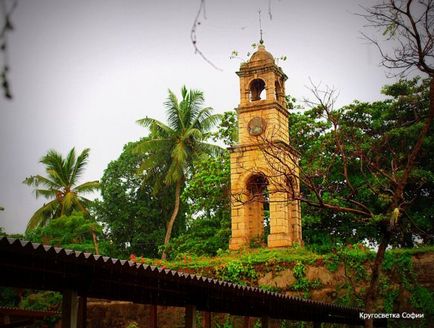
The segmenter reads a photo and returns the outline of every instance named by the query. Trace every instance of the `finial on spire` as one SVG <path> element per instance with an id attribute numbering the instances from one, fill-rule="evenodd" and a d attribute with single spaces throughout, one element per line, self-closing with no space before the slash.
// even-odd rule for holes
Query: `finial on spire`
<path id="1" fill-rule="evenodd" d="M 264 43 L 263 38 L 262 21 L 261 18 L 261 9 L 259 9 L 258 12 L 259 21 L 260 35 L 260 39 L 259 43 L 262 45 Z"/>

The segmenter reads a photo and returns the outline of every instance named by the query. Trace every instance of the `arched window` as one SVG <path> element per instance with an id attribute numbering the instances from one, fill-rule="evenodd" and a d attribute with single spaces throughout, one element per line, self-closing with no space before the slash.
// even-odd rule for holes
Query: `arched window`
<path id="1" fill-rule="evenodd" d="M 263 92 L 265 89 L 265 82 L 261 79 L 255 79 L 250 82 L 249 91 L 250 89 L 250 101 L 255 101 L 263 99 L 260 97 L 263 96 Z"/>
<path id="2" fill-rule="evenodd" d="M 268 236 L 270 232 L 270 217 L 269 202 L 268 181 L 266 177 L 262 173 L 258 173 L 251 176 L 247 181 L 246 188 L 249 194 L 250 203 L 248 207 L 249 215 L 252 219 L 251 235 L 256 241 L 261 240 L 260 242 L 266 244 Z"/>

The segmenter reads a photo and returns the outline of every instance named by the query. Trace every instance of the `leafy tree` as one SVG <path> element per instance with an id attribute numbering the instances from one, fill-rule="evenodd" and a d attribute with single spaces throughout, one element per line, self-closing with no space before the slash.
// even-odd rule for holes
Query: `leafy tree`
<path id="1" fill-rule="evenodd" d="M 133 151 L 141 141 L 128 143 L 125 147 L 119 158 L 109 163 L 101 179 L 101 190 L 102 200 L 96 203 L 96 216 L 106 227 L 106 233 L 112 244 L 111 255 L 126 258 L 132 253 L 148 257 L 158 257 L 159 246 L 163 245 L 165 227 L 162 217 L 173 208 L 174 201 L 172 196 L 174 191 L 173 185 L 154 192 L 153 186 L 158 180 L 159 176 L 146 176 L 146 184 L 142 181 L 144 177 L 136 174 L 146 156 Z M 175 235 L 184 228 L 184 215 L 182 210 L 174 227 Z"/>
<path id="2" fill-rule="evenodd" d="M 171 255 L 176 256 L 185 253 L 200 255 L 216 255 L 219 249 L 227 249 L 229 241 L 230 231 L 230 168 L 229 153 L 225 151 L 220 154 L 206 156 L 195 162 L 195 171 L 191 178 L 187 181 L 187 185 L 183 191 L 181 198 L 187 206 L 187 231 L 178 237 L 173 239 L 170 245 Z"/>
<path id="3" fill-rule="evenodd" d="M 188 175 L 192 170 L 192 163 L 203 154 L 216 151 L 218 147 L 205 142 L 209 136 L 209 132 L 219 119 L 220 115 L 212 115 L 211 107 L 202 107 L 204 102 L 203 92 L 196 90 L 187 90 L 185 86 L 181 89 L 182 100 L 180 102 L 173 92 L 169 89 L 169 96 L 165 104 L 168 120 L 168 124 L 147 117 L 137 121 L 141 126 L 150 128 L 150 138 L 144 140 L 137 145 L 136 152 L 148 155 L 142 164 L 142 169 L 146 172 L 146 176 L 158 175 L 163 177 L 163 182 L 165 186 L 175 185 L 175 203 L 171 216 L 167 223 L 164 245 L 168 245 L 175 220 L 179 212 L 181 191 Z M 164 250 L 161 258 L 167 258 Z M 157 189 L 162 186 L 157 182 Z"/>
<path id="4" fill-rule="evenodd" d="M 93 233 L 100 235 L 102 234 L 102 227 L 95 222 L 88 220 L 82 212 L 73 211 L 69 216 L 64 215 L 51 221 L 46 226 L 40 226 L 27 232 L 25 238 L 30 241 L 61 247 L 83 251 L 90 252 L 94 249 L 93 240 Z"/>
<path id="5" fill-rule="evenodd" d="M 203 156 L 194 162 L 194 173 L 187 181 L 180 200 L 186 205 L 187 230 L 178 237 L 171 240 L 169 248 L 171 255 L 177 257 L 187 254 L 215 256 L 219 249 L 227 249 L 230 235 L 230 162 L 228 150 L 223 150 L 217 154 Z M 235 112 L 231 111 L 223 113 L 217 131 L 212 133 L 212 137 L 215 142 L 223 143 L 227 146 L 232 146 L 238 138 L 238 131 L 237 118 Z"/>
<path id="6" fill-rule="evenodd" d="M 87 216 L 89 214 L 88 207 L 91 201 L 81 195 L 88 193 L 93 192 L 99 188 L 99 181 L 90 181 L 77 185 L 78 180 L 83 172 L 89 155 L 89 149 L 85 149 L 76 157 L 75 150 L 73 147 L 65 158 L 55 150 L 50 150 L 39 162 L 45 165 L 46 172 L 47 176 L 37 175 L 26 178 L 23 182 L 28 185 L 34 187 L 36 197 L 42 196 L 51 200 L 36 211 L 30 219 L 27 226 L 27 232 L 39 226 L 43 226 L 52 220 L 64 215 L 69 215 L 75 210 L 80 211 Z M 95 252 L 98 253 L 98 247 L 95 231 L 93 234 L 94 238 Z"/>
<path id="7" fill-rule="evenodd" d="M 408 150 L 416 141 L 424 118 L 429 109 L 429 80 L 414 79 L 409 81 L 401 81 L 383 89 L 383 93 L 388 96 L 388 100 L 371 103 L 356 102 L 339 110 L 332 111 L 324 117 L 320 116 L 317 108 L 303 113 L 291 115 L 290 135 L 295 147 L 304 154 L 301 158 L 302 177 L 307 183 L 301 187 L 306 203 L 314 206 L 303 206 L 303 220 L 305 240 L 309 243 L 322 243 L 328 240 L 332 243 L 354 243 L 368 239 L 375 243 L 381 241 L 382 233 L 378 226 L 380 221 L 384 224 L 388 218 L 387 213 L 390 200 L 390 193 L 396 184 L 393 180 L 387 181 L 386 175 L 399 177 L 408 158 Z M 432 202 L 433 174 L 432 151 L 433 147 L 432 127 L 425 141 L 415 169 L 410 176 L 404 195 L 406 200 L 401 207 L 404 212 L 400 219 L 400 225 L 391 241 L 396 246 L 412 246 L 415 239 L 432 244 Z M 345 142 L 340 149 L 336 140 L 337 136 Z M 330 119 L 338 123 L 336 131 Z M 357 211 L 352 212 L 342 210 L 347 207 Z M 341 151 L 345 152 L 345 164 L 342 155 Z M 328 207 L 327 211 L 321 208 Z"/>
<path id="8" fill-rule="evenodd" d="M 390 223 L 383 232 L 383 237 L 378 249 L 377 256 L 372 269 L 372 277 L 366 300 L 366 313 L 373 312 L 379 280 L 381 264 L 384 260 L 385 251 L 401 222 L 400 218 L 405 214 L 405 208 L 401 208 L 405 200 L 405 191 L 411 183 L 411 179 L 420 156 L 425 142 L 431 132 L 434 116 L 434 1 L 430 0 L 425 1 L 419 0 L 382 0 L 378 4 L 366 9 L 364 16 L 367 21 L 383 38 L 380 42 L 374 38 L 364 35 L 377 46 L 383 59 L 382 63 L 385 67 L 397 70 L 399 75 L 404 76 L 415 68 L 420 72 L 428 75 L 430 80 L 429 103 L 429 109 L 419 125 L 418 137 L 408 150 L 407 162 L 398 176 L 392 176 L 396 186 L 392 195 L 389 210 Z M 365 326 L 373 328 L 373 320 L 367 320 Z M 391 44 L 391 51 L 384 50 L 383 44 Z M 387 180 L 391 177 L 383 177 Z"/>
<path id="9" fill-rule="evenodd" d="M 421 80 L 417 78 L 409 81 L 400 81 L 384 88 L 383 92 L 390 98 L 386 101 L 367 103 L 356 102 L 340 109 L 334 109 L 334 90 L 322 90 L 317 87 L 313 87 L 316 100 L 311 109 L 305 112 L 297 122 L 307 137 L 299 137 L 303 146 L 300 164 L 299 173 L 287 165 L 279 172 L 299 175 L 302 185 L 302 190 L 299 194 L 292 182 L 281 186 L 299 200 L 313 208 L 323 211 L 321 215 L 326 220 L 342 219 L 352 222 L 346 225 L 353 231 L 364 230 L 369 232 L 368 236 L 378 247 L 376 258 L 373 264 L 370 286 L 365 295 L 365 312 L 373 313 L 380 272 L 385 250 L 389 245 L 399 246 L 412 244 L 414 238 L 432 241 L 433 221 L 432 211 L 433 197 L 432 188 L 434 184 L 432 158 L 434 129 L 430 122 L 431 111 L 430 92 L 432 88 L 432 80 Z M 267 141 L 269 147 L 264 147 L 264 152 L 278 161 L 277 170 L 294 151 L 290 148 Z"/>

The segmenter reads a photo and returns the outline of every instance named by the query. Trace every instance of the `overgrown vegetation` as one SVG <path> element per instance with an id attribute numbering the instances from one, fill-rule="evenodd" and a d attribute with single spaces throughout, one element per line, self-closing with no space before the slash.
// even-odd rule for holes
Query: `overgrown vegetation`
<path id="1" fill-rule="evenodd" d="M 151 150 L 139 152 L 140 147 L 155 140 L 149 136 L 126 145 L 119 158 L 109 164 L 101 180 L 101 199 L 94 202 L 85 202 L 86 208 L 80 208 L 76 192 L 91 190 L 100 185 L 95 181 L 73 189 L 74 167 L 84 168 L 88 151 L 76 158 L 72 150 L 65 159 L 53 152 L 44 157 L 48 176 L 53 181 L 46 185 L 50 190 L 38 188 L 45 181 L 43 176 L 28 177 L 27 183 L 33 185 L 41 195 L 54 196 L 48 208 L 45 204 L 34 218 L 25 237 L 33 241 L 90 252 L 99 244 L 100 252 L 105 255 L 131 259 L 137 262 L 206 275 L 240 284 L 254 286 L 271 291 L 289 292 L 301 297 L 309 297 L 324 286 L 320 279 L 308 278 L 309 268 L 319 267 L 333 274 L 345 276 L 345 282 L 335 286 L 334 303 L 364 307 L 374 253 L 369 247 L 381 242 L 382 229 L 390 223 L 387 211 L 391 199 L 388 193 L 390 181 L 381 177 L 385 159 L 376 156 L 390 146 L 394 153 L 387 159 L 394 163 L 396 155 L 402 163 L 408 149 L 417 137 L 420 126 L 418 118 L 426 115 L 428 103 L 428 81 L 417 78 L 409 81 L 403 80 L 384 88 L 387 100 L 370 103 L 356 102 L 332 113 L 334 118 L 342 120 L 342 137 L 349 138 L 347 165 L 350 170 L 351 183 L 356 192 L 349 192 L 342 171 L 344 164 L 335 153 L 333 125 L 321 118 L 325 109 L 317 108 L 291 114 L 290 134 L 296 148 L 304 153 L 300 167 L 321 184 L 320 198 L 333 206 L 326 209 L 307 205 L 316 197 L 311 190 L 302 186 L 303 196 L 308 200 L 303 206 L 303 234 L 305 245 L 284 249 L 257 248 L 235 252 L 228 252 L 230 233 L 230 162 L 227 150 L 204 152 L 199 156 L 193 156 L 184 169 L 179 191 L 173 183 L 161 184 L 170 167 L 170 162 L 148 165 L 152 161 Z M 411 199 L 403 212 L 391 217 L 399 221 L 399 230 L 391 237 L 390 244 L 394 249 L 386 253 L 378 285 L 378 294 L 383 299 L 382 310 L 395 311 L 403 294 L 408 297 L 408 306 L 432 316 L 433 292 L 418 284 L 412 265 L 411 256 L 433 250 L 434 175 L 432 127 L 422 146 L 422 154 L 406 185 L 405 196 Z M 236 117 L 234 113 L 225 113 L 216 131 L 201 134 L 202 142 L 211 138 L 232 146 L 237 138 Z M 277 277 L 283 271 L 290 274 L 294 282 L 284 287 L 258 283 L 265 272 Z M 361 219 L 353 213 L 333 210 L 354 202 L 371 216 Z M 168 216 L 178 206 L 170 242 L 164 243 L 167 230 Z M 5 303 L 16 303 L 14 295 L 3 289 Z M 57 176 L 63 175 L 72 181 L 63 186 Z M 150 134 L 165 127 L 154 122 Z M 367 154 L 378 162 L 366 166 Z M 154 260 L 163 253 L 168 254 L 168 260 Z M 251 240 L 251 246 L 260 246 L 263 240 Z M 165 159 L 170 160 L 168 149 Z M 289 108 L 301 109 L 293 104 Z M 399 177 L 399 170 L 392 173 Z M 30 306 L 30 302 L 21 303 Z"/>

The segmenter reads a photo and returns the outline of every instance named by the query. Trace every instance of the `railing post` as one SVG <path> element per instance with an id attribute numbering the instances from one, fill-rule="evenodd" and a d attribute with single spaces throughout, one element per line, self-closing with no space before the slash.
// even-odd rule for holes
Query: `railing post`
<path id="1" fill-rule="evenodd" d="M 157 328 L 158 326 L 157 324 L 158 320 L 157 309 L 157 305 L 153 304 L 150 304 L 149 309 L 150 318 L 149 323 L 149 328 Z"/>
<path id="2" fill-rule="evenodd" d="M 265 316 L 264 315 L 261 319 L 261 327 L 264 328 L 269 328 L 269 317 Z"/>
<path id="3" fill-rule="evenodd" d="M 62 328 L 77 328 L 78 316 L 78 299 L 76 291 L 68 290 L 63 291 L 62 308 Z"/>
<path id="4" fill-rule="evenodd" d="M 80 328 L 86 328 L 87 326 L 87 297 L 85 296 L 80 296 L 78 302 L 78 320 L 77 327 Z"/>
<path id="5" fill-rule="evenodd" d="M 196 308 L 194 305 L 187 305 L 185 308 L 185 328 L 196 328 L 196 320 L 195 316 Z"/>
<path id="6" fill-rule="evenodd" d="M 204 313 L 203 311 L 202 327 L 205 328 L 211 328 L 211 312 L 205 311 Z"/>

